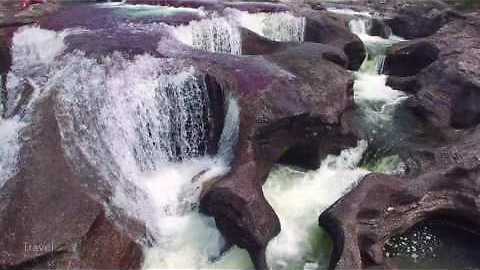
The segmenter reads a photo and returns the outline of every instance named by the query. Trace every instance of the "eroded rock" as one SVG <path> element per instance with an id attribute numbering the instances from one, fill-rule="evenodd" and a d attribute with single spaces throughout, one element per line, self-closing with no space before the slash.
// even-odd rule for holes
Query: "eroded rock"
<path id="1" fill-rule="evenodd" d="M 357 187 L 320 216 L 320 225 L 327 229 L 333 238 L 335 244 L 330 269 L 367 269 L 371 267 L 379 267 L 387 269 L 395 269 L 386 258 L 383 248 L 387 240 L 396 235 L 403 233 L 421 222 L 441 216 L 444 220 L 462 225 L 470 224 L 469 229 L 477 230 L 479 222 L 480 210 L 475 201 L 480 192 L 479 185 L 480 177 L 480 161 L 478 157 L 480 134 L 478 128 L 458 137 L 458 139 L 443 146 L 431 149 L 426 157 L 429 161 L 428 166 L 423 167 L 419 176 L 415 177 L 400 177 L 377 174 L 372 174 L 365 177 Z"/>

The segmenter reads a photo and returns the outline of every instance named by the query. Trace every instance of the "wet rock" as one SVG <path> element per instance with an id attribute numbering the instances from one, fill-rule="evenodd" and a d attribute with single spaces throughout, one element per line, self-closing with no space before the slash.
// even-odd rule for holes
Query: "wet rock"
<path id="1" fill-rule="evenodd" d="M 454 21 L 445 26 L 436 34 L 428 39 L 440 49 L 438 59 L 418 74 L 417 79 L 421 87 L 416 96 L 418 100 L 420 109 L 428 120 L 436 126 L 441 127 L 466 128 L 474 126 L 480 122 L 480 85 L 479 79 L 480 56 L 478 45 L 480 41 L 480 21 L 478 17 L 470 16 L 468 18 Z"/>
<path id="2" fill-rule="evenodd" d="M 360 39 L 355 35 L 351 33 L 348 27 L 348 21 L 343 17 L 324 11 L 316 11 L 309 9 L 304 9 L 299 11 L 299 15 L 306 17 L 305 42 L 313 42 L 325 44 L 342 49 L 349 59 L 349 69 L 358 70 L 363 62 L 366 55 L 365 47 Z"/>
<path id="3" fill-rule="evenodd" d="M 112 191 L 96 170 L 85 163 L 81 163 L 81 158 L 74 165 L 62 145 L 63 139 L 59 127 L 65 119 L 55 113 L 58 103 L 55 92 L 54 90 L 33 105 L 32 124 L 21 130 L 22 145 L 17 173 L 5 183 L 0 190 L 0 227 L 3 233 L 0 239 L 0 269 L 24 269 L 67 268 L 71 267 L 84 268 L 125 269 L 138 269 L 143 261 L 142 249 L 139 243 L 145 234 L 145 227 L 124 216 L 115 216 L 112 211 L 105 209 L 105 203 Z"/>
<path id="4" fill-rule="evenodd" d="M 460 15 L 453 11 L 445 3 L 436 0 L 420 1 L 410 1 L 400 1 L 395 6 L 395 14 L 392 18 L 384 20 L 391 28 L 393 33 L 407 39 L 411 39 L 425 37 L 433 34 L 439 30 L 444 25 Z"/>
<path id="5" fill-rule="evenodd" d="M 167 56 L 176 55 L 191 61 L 198 70 L 209 74 L 225 92 L 237 98 L 240 109 L 240 131 L 237 145 L 234 150 L 235 156 L 229 174 L 203 187 L 200 205 L 202 212 L 215 217 L 217 226 L 228 241 L 248 250 L 257 269 L 267 269 L 265 261 L 265 249 L 269 241 L 280 232 L 280 224 L 278 218 L 264 197 L 262 187 L 272 166 L 290 149 L 307 140 L 316 132 L 319 140 L 329 141 L 332 136 L 352 136 L 342 130 L 341 115 L 353 105 L 353 79 L 351 73 L 344 68 L 347 64 L 346 57 L 341 50 L 320 44 L 305 43 L 263 56 L 238 56 L 201 53 L 192 51 L 174 52 L 168 44 L 160 45 L 159 52 Z"/>
<path id="6" fill-rule="evenodd" d="M 464 134 L 455 141 L 431 151 L 431 168 L 416 177 L 403 178 L 378 174 L 370 174 L 362 180 L 359 185 L 320 216 L 320 225 L 327 229 L 334 240 L 334 250 L 332 254 L 330 269 L 367 269 L 371 268 L 394 269 L 386 258 L 383 247 L 390 238 L 406 231 L 420 223 L 441 216 L 443 220 L 456 224 L 465 225 L 474 230 L 478 230 L 480 215 L 480 209 L 474 199 L 480 195 L 479 183 L 480 179 L 480 164 L 478 143 L 480 139 L 479 128 Z"/>
<path id="7" fill-rule="evenodd" d="M 378 18 L 372 18 L 370 21 L 369 30 L 368 28 L 369 35 L 382 37 L 383 38 L 389 38 L 392 33 L 392 32 L 391 28 L 387 25 L 385 23 L 382 19 Z"/>
<path id="8" fill-rule="evenodd" d="M 242 54 L 249 55 L 255 55 L 270 54 L 276 51 L 281 50 L 289 46 L 289 44 L 282 42 L 276 42 L 261 36 L 250 30 L 245 28 L 241 28 L 240 31 L 241 35 L 242 49 Z"/>
<path id="9" fill-rule="evenodd" d="M 388 76 L 386 84 L 394 89 L 402 91 L 411 94 L 415 94 L 420 88 L 420 86 L 415 76 L 404 77 L 394 76 Z"/>
<path id="10" fill-rule="evenodd" d="M 435 61 L 436 61 L 439 55 L 440 51 L 435 45 L 434 43 L 424 40 L 415 40 L 413 41 L 402 42 L 394 45 L 387 50 L 387 53 L 384 66 L 384 73 L 390 75 L 399 76 L 403 76 L 403 77 L 415 75 L 423 69 L 427 67 Z"/>

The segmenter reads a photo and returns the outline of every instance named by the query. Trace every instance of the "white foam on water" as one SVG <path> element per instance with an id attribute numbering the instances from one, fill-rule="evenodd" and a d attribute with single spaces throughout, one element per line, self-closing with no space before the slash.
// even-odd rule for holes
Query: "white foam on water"
<path id="1" fill-rule="evenodd" d="M 300 43 L 304 41 L 306 18 L 302 17 L 297 17 L 288 12 L 268 13 L 260 12 L 262 13 L 249 13 L 245 11 L 241 11 L 229 9 L 230 17 L 241 26 L 269 39 L 280 42 L 296 42 Z"/>
<path id="2" fill-rule="evenodd" d="M 13 176 L 16 172 L 17 168 L 18 157 L 18 153 L 20 149 L 19 131 L 26 125 L 16 119 L 2 119 L 0 116 L 0 190 L 8 179 Z"/>
<path id="3" fill-rule="evenodd" d="M 27 64 L 29 67 L 42 64 L 43 65 L 51 64 L 58 55 L 65 49 L 64 38 L 68 35 L 68 31 L 58 32 L 42 29 L 36 26 L 32 27 L 28 26 L 22 28 L 15 33 L 12 40 L 13 45 L 11 51 L 13 58 L 13 64 L 12 69 L 15 70 Z"/>
<path id="4" fill-rule="evenodd" d="M 199 196 L 204 183 L 216 177 L 226 174 L 229 169 L 229 162 L 233 157 L 232 149 L 238 138 L 238 123 L 239 111 L 238 104 L 233 98 L 229 98 L 225 124 L 219 145 L 219 151 L 216 157 L 212 158 L 196 159 L 180 163 L 168 165 L 144 178 L 140 184 L 143 190 L 151 197 L 151 201 L 154 202 L 148 226 L 149 230 L 157 241 L 153 247 L 146 250 L 146 257 L 143 269 L 218 269 L 227 268 L 243 269 L 241 265 L 250 265 L 248 257 L 244 251 L 235 250 L 228 252 L 226 256 L 221 257 L 221 253 L 226 243 L 216 226 L 213 218 L 204 216 L 198 213 Z"/>
<path id="5" fill-rule="evenodd" d="M 172 27 L 172 32 L 177 39 L 183 43 L 198 49 L 210 52 L 225 53 L 237 55 L 241 55 L 241 36 L 238 27 L 230 22 L 226 18 L 220 17 L 214 17 L 214 18 L 191 22 L 187 25 L 183 25 Z"/>
<path id="6" fill-rule="evenodd" d="M 368 30 L 370 27 L 370 22 L 371 18 L 367 17 L 358 17 L 349 21 L 349 27 L 352 33 L 356 34 L 365 44 L 369 52 L 374 52 L 375 54 L 379 54 L 383 53 L 384 55 L 386 49 L 395 43 L 404 40 L 392 34 L 388 38 L 384 38 L 377 36 L 372 36 L 368 34 Z"/>
<path id="7" fill-rule="evenodd" d="M 215 170 L 221 175 L 228 169 L 221 167 L 215 168 L 216 164 L 211 160 L 206 160 L 194 160 L 186 162 L 162 166 L 162 168 L 141 180 L 140 185 L 146 192 L 150 196 L 153 210 L 151 218 L 147 219 L 151 221 L 147 226 L 156 241 L 153 248 L 147 250 L 144 269 L 197 269 L 208 264 L 210 258 L 219 256 L 222 248 L 225 243 L 220 233 L 216 228 L 213 218 L 202 216 L 196 210 L 203 180 L 207 180 L 218 173 L 214 173 L 208 177 L 201 176 L 196 181 L 192 182 L 195 176 L 205 170 Z"/>
<path id="8" fill-rule="evenodd" d="M 26 91 L 26 85 L 32 89 L 32 94 L 27 102 L 24 106 L 24 115 L 12 115 L 7 119 L 0 118 L 0 189 L 5 183 L 5 182 L 17 172 L 17 168 L 18 156 L 21 145 L 19 140 L 20 130 L 28 125 L 32 106 L 41 94 L 40 89 L 46 85 L 49 80 L 49 72 L 57 57 L 62 53 L 65 48 L 64 39 L 69 34 L 79 30 L 70 30 L 58 32 L 42 29 L 36 26 L 27 26 L 21 28 L 13 34 L 11 52 L 12 57 L 12 65 L 7 76 L 6 91 L 7 95 L 5 103 L 7 107 L 3 108 L 7 113 L 13 108 L 17 106 L 24 91 Z"/>
<path id="9" fill-rule="evenodd" d="M 314 254 L 314 238 L 318 236 L 318 216 L 336 201 L 355 186 L 362 177 L 369 172 L 357 167 L 367 147 L 366 141 L 360 141 L 357 147 L 342 151 L 340 155 L 336 156 L 331 155 L 322 161 L 320 168 L 314 171 L 304 172 L 296 171 L 288 167 L 280 167 L 272 171 L 263 188 L 266 197 L 279 217 L 282 228 L 280 234 L 269 243 L 267 250 L 267 257 L 269 265 L 274 269 L 307 269 L 318 262 L 319 254 Z M 328 264 L 324 260 L 321 264 Z"/>
<path id="10" fill-rule="evenodd" d="M 371 101 L 380 101 L 386 104 L 396 104 L 403 100 L 407 97 L 402 91 L 395 90 L 390 87 L 386 85 L 387 75 L 372 74 L 364 72 L 357 72 L 355 75 L 354 90 L 355 96 L 355 100 L 360 101 L 370 100 Z"/>
<path id="11" fill-rule="evenodd" d="M 14 63 L 9 79 L 9 90 L 21 92 L 25 81 L 35 88 L 34 96 L 47 89 L 57 90 L 55 111 L 66 157 L 82 171 L 86 160 L 115 190 L 111 203 L 133 217 L 145 222 L 153 241 L 153 247 L 147 250 L 145 268 L 184 268 L 191 269 L 203 266 L 208 267 L 216 264 L 231 265 L 231 260 L 245 262 L 245 252 L 228 252 L 227 256 L 215 262 L 223 248 L 224 241 L 217 229 L 213 220 L 198 213 L 198 199 L 203 183 L 228 172 L 239 130 L 239 108 L 236 99 L 229 96 L 226 101 L 226 112 L 225 125 L 220 139 L 218 155 L 214 157 L 205 156 L 209 99 L 205 83 L 192 67 L 183 65 L 178 59 L 156 58 L 147 54 L 128 59 L 117 53 L 98 59 L 89 58 L 79 51 L 64 55 L 64 38 L 72 31 L 56 32 L 33 27 L 22 28 L 15 36 L 13 45 Z M 18 150 L 18 130 L 22 127 L 22 123 L 12 120 L 0 120 L 0 184 L 15 172 L 16 157 Z"/>

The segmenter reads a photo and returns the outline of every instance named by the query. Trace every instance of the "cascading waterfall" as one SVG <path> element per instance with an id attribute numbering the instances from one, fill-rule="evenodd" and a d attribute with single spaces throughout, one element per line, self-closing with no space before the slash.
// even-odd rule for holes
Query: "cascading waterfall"
<path id="1" fill-rule="evenodd" d="M 217 156 L 206 156 L 207 148 L 209 101 L 205 82 L 194 68 L 177 59 L 162 59 L 146 54 L 129 59 L 116 52 L 96 60 L 79 51 L 63 54 L 65 48 L 64 37 L 86 30 L 47 31 L 36 27 L 25 27 L 15 34 L 12 47 L 13 65 L 8 77 L 9 100 L 16 101 L 26 85 L 33 87 L 33 99 L 40 98 L 49 91 L 57 91 L 55 114 L 63 119 L 59 123 L 63 147 L 69 159 L 74 163 L 80 155 L 94 165 L 116 190 L 111 203 L 133 217 L 145 222 L 151 239 L 151 246 L 146 247 L 145 269 L 220 269 L 253 269 L 245 251 L 234 248 L 222 255 L 225 243 L 213 220 L 198 213 L 198 198 L 203 184 L 216 176 L 226 174 L 233 156 L 232 149 L 238 138 L 239 107 L 234 97 L 228 97 L 225 101 L 227 114 Z M 368 171 L 358 167 L 367 146 L 367 141 L 360 141 L 357 147 L 345 150 L 339 156 L 328 156 L 315 171 L 301 172 L 289 167 L 278 167 L 272 171 L 264 187 L 264 194 L 279 216 L 283 231 L 268 245 L 267 256 L 272 269 L 314 269 L 328 265 L 327 236 L 317 225 L 318 215 L 353 187 Z M 305 20 L 287 13 L 267 14 L 251 14 L 240 12 L 236 19 L 215 18 L 192 22 L 188 25 L 171 28 L 180 41 L 199 49 L 214 52 L 241 54 L 241 44 L 238 24 L 273 40 L 303 42 Z M 380 74 L 382 54 L 375 54 L 377 45 L 391 44 L 392 40 L 381 41 L 367 35 L 365 25 L 356 25 L 352 28 L 366 43 L 371 57 L 355 75 L 355 100 L 371 119 L 370 125 L 383 125 L 391 120 L 391 108 L 404 98 L 403 94 L 385 86 L 386 76 Z M 0 185 L 14 173 L 19 146 L 18 133 L 28 119 L 28 112 L 20 119 L 0 120 Z M 8 104 L 7 111 L 19 104 Z"/>
<path id="2" fill-rule="evenodd" d="M 281 234 L 270 242 L 267 251 L 267 258 L 272 269 L 328 269 L 329 257 L 329 239 L 326 233 L 318 226 L 318 215 L 355 186 L 362 177 L 367 174 L 370 170 L 359 168 L 359 164 L 367 148 L 367 141 L 360 141 L 357 147 L 345 150 L 338 156 L 328 156 L 316 171 L 302 172 L 289 167 L 278 167 L 272 171 L 264 187 L 265 196 L 279 216 L 282 227 Z M 353 20 L 350 25 L 353 32 L 359 36 L 367 46 L 370 56 L 363 65 L 360 71 L 355 73 L 355 101 L 362 109 L 368 118 L 367 125 L 374 130 L 385 128 L 386 124 L 392 121 L 392 113 L 395 106 L 405 99 L 405 95 L 401 92 L 386 86 L 386 76 L 380 74 L 384 54 L 376 54 L 372 52 L 385 52 L 386 48 L 395 42 L 395 38 L 385 40 L 367 35 L 367 19 L 363 20 Z M 368 168 L 387 173 L 401 173 L 402 167 L 397 157 L 388 157 L 375 163 Z"/>
<path id="3" fill-rule="evenodd" d="M 287 12 L 273 13 L 249 13 L 228 8 L 227 17 L 217 17 L 214 14 L 212 18 L 197 21 L 193 21 L 186 25 L 172 27 L 172 31 L 178 40 L 185 44 L 204 51 L 220 53 L 225 53 L 237 55 L 241 55 L 241 36 L 239 27 L 243 27 L 255 32 L 258 34 L 274 41 L 285 42 L 303 42 L 304 38 L 306 19 L 301 17 L 296 17 Z"/>
<path id="4" fill-rule="evenodd" d="M 240 33 L 237 27 L 226 19 L 222 17 L 218 17 L 210 19 L 206 19 L 199 21 L 193 21 L 185 26 L 178 26 L 173 28 L 173 32 L 177 39 L 186 44 L 198 49 L 210 52 L 225 53 L 240 55 L 241 53 L 241 40 Z"/>
<path id="5" fill-rule="evenodd" d="M 357 34 L 364 43 L 367 48 L 367 57 L 359 71 L 355 73 L 355 82 L 354 87 L 355 99 L 361 111 L 363 121 L 372 140 L 375 138 L 387 138 L 391 137 L 391 132 L 396 132 L 395 125 L 392 119 L 394 114 L 398 107 L 408 97 L 403 92 L 393 89 L 386 85 L 387 76 L 382 74 L 386 53 L 386 49 L 401 39 L 393 35 L 386 39 L 370 36 L 365 31 L 369 22 L 369 18 L 360 17 L 351 21 L 350 27 L 353 33 Z M 384 157 L 375 164 L 370 164 L 370 168 L 380 172 L 389 173 L 402 173 L 403 165 L 397 155 Z M 363 24 L 363 27 L 355 27 L 359 24 Z M 396 138 L 401 140 L 398 132 Z"/>
<path id="6" fill-rule="evenodd" d="M 55 90 L 55 117 L 59 118 L 58 126 L 62 139 L 62 146 L 68 159 L 79 166 L 86 161 L 93 165 L 115 190 L 111 203 L 129 215 L 145 222 L 150 236 L 152 247 L 147 248 L 145 268 L 197 268 L 210 266 L 219 257 L 225 244 L 212 219 L 198 214 L 198 197 L 203 183 L 228 171 L 234 145 L 238 137 L 239 108 L 235 98 L 227 96 L 225 125 L 220 139 L 218 153 L 215 157 L 206 156 L 207 145 L 209 102 L 207 89 L 203 78 L 194 68 L 175 59 L 157 58 L 147 54 L 137 56 L 131 59 L 116 53 L 99 58 L 91 58 L 79 51 L 65 53 L 65 37 L 77 34 L 72 30 L 56 32 L 33 27 L 24 27 L 16 33 L 13 40 L 13 65 L 9 77 L 8 93 L 20 95 L 26 82 L 33 87 L 37 99 Z M 14 173 L 18 131 L 22 122 L 0 120 L 0 184 Z M 22 121 L 29 118 L 29 114 L 25 113 Z M 246 257 L 244 253 L 239 252 L 239 257 Z M 46 50 L 44 41 L 51 50 Z M 40 35 L 45 38 L 36 39 Z"/>
<path id="7" fill-rule="evenodd" d="M 304 41 L 306 19 L 303 17 L 297 17 L 288 12 L 268 13 L 251 13 L 235 10 L 230 10 L 232 17 L 239 25 L 271 40 L 281 42 L 295 42 L 300 43 Z"/>

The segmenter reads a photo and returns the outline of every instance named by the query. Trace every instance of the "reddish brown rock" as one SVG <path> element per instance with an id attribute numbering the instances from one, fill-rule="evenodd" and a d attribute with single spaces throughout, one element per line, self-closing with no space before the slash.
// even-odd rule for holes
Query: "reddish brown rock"
<path id="1" fill-rule="evenodd" d="M 467 132 L 454 141 L 442 147 L 431 149 L 430 166 L 425 168 L 423 173 L 416 177 L 406 178 L 376 174 L 372 174 L 364 178 L 359 185 L 320 216 L 320 225 L 327 229 L 334 241 L 334 251 L 332 255 L 330 269 L 366 269 L 372 268 L 396 269 L 385 256 L 383 248 L 387 240 L 410 229 L 420 223 L 440 217 L 444 220 L 478 232 L 478 227 L 480 223 L 480 209 L 476 201 L 480 193 L 479 185 L 480 177 L 480 159 L 478 158 L 480 133 L 478 129 Z"/>
<path id="2" fill-rule="evenodd" d="M 139 243 L 145 234 L 145 227 L 140 225 L 119 226 L 116 224 L 136 224 L 125 217 L 110 219 L 106 217 L 104 201 L 109 194 L 104 192 L 106 184 L 93 168 L 89 168 L 89 173 L 78 169 L 82 164 L 72 164 L 62 146 L 62 138 L 59 131 L 59 118 L 55 115 L 56 95 L 53 91 L 35 104 L 32 123 L 21 131 L 22 143 L 20 153 L 18 171 L 0 190 L 0 228 L 4 233 L 0 239 L 0 267 L 5 269 L 18 268 L 40 269 L 53 266 L 66 269 L 83 269 L 99 267 L 103 269 L 138 269 L 142 262 L 142 249 Z M 127 233 L 122 228 L 131 228 Z M 89 186 L 84 183 L 94 183 Z"/>

